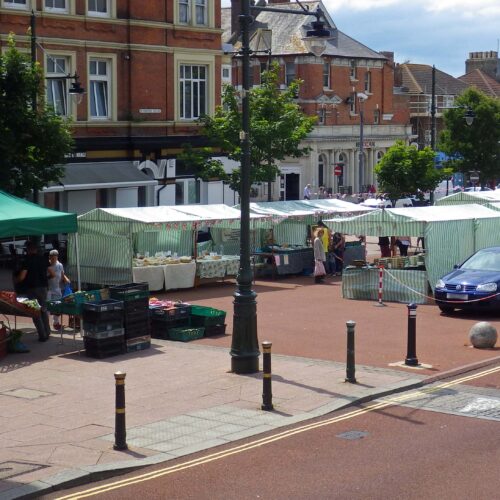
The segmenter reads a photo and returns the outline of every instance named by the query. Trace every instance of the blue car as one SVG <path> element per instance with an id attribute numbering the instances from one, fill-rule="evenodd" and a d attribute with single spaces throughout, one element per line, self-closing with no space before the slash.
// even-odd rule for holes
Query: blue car
<path id="1" fill-rule="evenodd" d="M 490 247 L 478 251 L 470 257 L 460 266 L 455 266 L 454 270 L 437 281 L 435 288 L 435 299 L 438 306 L 443 313 L 451 313 L 456 309 L 496 309 L 500 314 L 500 247 Z"/>

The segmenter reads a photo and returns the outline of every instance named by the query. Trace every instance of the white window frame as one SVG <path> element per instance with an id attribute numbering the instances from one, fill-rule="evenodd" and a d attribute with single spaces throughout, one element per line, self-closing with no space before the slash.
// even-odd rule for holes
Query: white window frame
<path id="1" fill-rule="evenodd" d="M 47 53 L 45 59 L 46 92 L 47 104 L 53 105 L 53 101 L 49 103 L 49 88 L 54 87 L 56 83 L 60 83 L 63 89 L 63 96 L 65 109 L 65 113 L 60 113 L 60 116 L 68 117 L 72 115 L 72 104 L 68 90 L 69 80 L 65 77 L 73 72 L 71 70 L 72 64 L 71 57 L 65 54 L 53 53 Z M 49 72 L 49 66 L 52 62 L 54 65 L 54 71 Z M 64 60 L 64 67 L 60 65 L 59 60 Z M 53 106 L 55 111 L 59 111 Z"/>
<path id="2" fill-rule="evenodd" d="M 86 0 L 87 16 L 91 17 L 104 18 L 116 18 L 116 0 L 106 0 L 106 12 L 101 12 L 94 10 L 90 9 L 90 0 Z"/>
<path id="3" fill-rule="evenodd" d="M 449 109 L 454 107 L 455 105 L 455 95 L 444 95 L 442 96 L 443 104 L 443 109 Z"/>
<path id="4" fill-rule="evenodd" d="M 116 119 L 117 99 L 117 86 L 116 63 L 116 54 L 93 53 L 89 53 L 87 60 L 88 75 L 87 80 L 88 116 L 88 121 L 110 121 Z M 94 91 L 92 83 L 95 81 L 107 82 L 107 112 L 106 116 L 92 116 L 92 108 L 91 104 L 93 97 L 93 91 Z M 94 62 L 105 62 L 107 70 L 105 75 L 91 75 L 91 63 Z"/>
<path id="5" fill-rule="evenodd" d="M 349 73 L 350 79 L 351 81 L 356 80 L 357 82 L 357 68 L 356 61 L 355 59 L 351 59 L 349 62 Z"/>
<path id="6" fill-rule="evenodd" d="M 179 90 L 179 116 L 181 120 L 189 121 L 193 121 L 208 113 L 209 68 L 206 64 L 186 63 L 179 64 L 179 76 L 178 80 Z M 190 97 L 190 106 L 191 111 L 190 116 L 186 116 L 186 86 L 189 82 L 191 88 Z M 186 69 L 190 67 L 190 76 L 186 77 Z M 204 69 L 204 78 L 200 77 L 200 69 Z M 204 91 L 200 91 L 201 83 L 204 83 Z M 192 76 L 196 68 L 198 76 Z M 193 87 L 196 87 L 197 91 L 193 93 Z M 197 93 L 197 99 L 194 98 Z"/>
<path id="7" fill-rule="evenodd" d="M 221 80 L 223 84 L 231 84 L 232 80 L 232 66 L 229 64 L 222 64 L 221 67 Z M 228 76 L 223 75 L 226 71 L 228 72 Z"/>
<path id="8" fill-rule="evenodd" d="M 47 2 L 49 1 L 53 2 L 57 0 L 43 0 L 43 10 L 48 12 L 63 13 L 68 13 L 69 11 L 69 5 L 71 1 L 72 0 L 64 0 L 64 7 L 59 7 L 47 6 Z"/>
<path id="9" fill-rule="evenodd" d="M 176 191 L 177 189 L 177 185 L 181 186 L 183 202 L 181 203 L 177 203 L 177 195 L 176 198 L 176 206 L 194 204 L 201 204 L 201 183 L 200 179 L 190 178 L 185 178 L 183 179 L 176 179 L 175 183 L 176 185 Z M 190 199 L 190 195 L 193 195 L 193 189 L 194 191 L 194 202 L 192 196 Z"/>
<path id="10" fill-rule="evenodd" d="M 323 81 L 323 88 L 326 89 L 330 89 L 331 87 L 331 77 L 330 73 L 331 67 L 330 62 L 323 62 L 323 75 L 322 73 Z"/>
<path id="11" fill-rule="evenodd" d="M 24 4 L 20 3 L 15 0 L 2 0 L 2 7 L 7 8 L 19 10 L 28 10 L 32 8 L 32 0 L 24 0 L 25 2 Z"/>
<path id="12" fill-rule="evenodd" d="M 365 93 L 371 94 L 372 84 L 371 72 L 369 71 L 368 70 L 365 74 L 365 78 L 364 85 Z"/>
<path id="13" fill-rule="evenodd" d="M 295 62 L 285 62 L 285 83 L 286 87 L 290 86 L 290 85 L 296 78 L 296 67 Z M 290 69 L 288 68 L 293 68 L 293 78 L 292 76 L 292 72 L 288 70 Z"/>
<path id="14" fill-rule="evenodd" d="M 174 0 L 174 18 L 177 24 L 185 26 L 214 27 L 214 2 L 210 0 Z M 198 22 L 198 14 L 201 8 L 204 14 L 202 22 Z M 182 10 L 187 12 L 185 18 L 181 19 L 181 2 L 184 7 Z"/>

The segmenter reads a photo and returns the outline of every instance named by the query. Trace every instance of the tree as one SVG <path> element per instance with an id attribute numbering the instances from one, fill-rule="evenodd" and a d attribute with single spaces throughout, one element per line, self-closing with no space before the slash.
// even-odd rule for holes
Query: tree
<path id="1" fill-rule="evenodd" d="M 15 48 L 14 38 L 10 35 L 7 52 L 0 54 L 0 188 L 17 196 L 26 197 L 34 190 L 40 190 L 51 182 L 57 181 L 63 175 L 63 168 L 61 164 L 65 163 L 65 156 L 72 151 L 73 142 L 68 123 L 51 109 L 47 107 L 44 96 L 43 77 L 40 66 L 31 64 L 29 59 Z M 36 94 L 38 105 L 34 110 L 33 103 Z"/>
<path id="2" fill-rule="evenodd" d="M 434 161 L 435 155 L 433 150 L 427 147 L 422 150 L 419 150 L 413 146 L 406 146 L 403 141 L 397 141 L 385 154 L 375 168 L 379 187 L 381 191 L 385 192 L 394 203 L 397 199 L 421 192 L 429 191 L 433 191 L 441 180 L 450 175 L 450 170 L 446 169 L 436 170 Z"/>
<path id="3" fill-rule="evenodd" d="M 460 96 L 456 99 L 454 108 L 447 110 L 444 114 L 445 128 L 440 137 L 439 146 L 441 150 L 454 159 L 446 163 L 454 170 L 465 173 L 475 170 L 479 172 L 481 186 L 500 177 L 500 99 L 492 98 L 473 88 L 469 88 Z M 463 115 L 469 108 L 474 112 L 475 116 L 471 125 L 467 125 Z"/>
<path id="4" fill-rule="evenodd" d="M 308 153 L 310 149 L 300 146 L 301 142 L 313 128 L 316 118 L 305 116 L 296 101 L 301 82 L 293 81 L 286 90 L 281 90 L 279 83 L 279 65 L 275 62 L 270 70 L 263 72 L 261 85 L 251 89 L 249 93 L 250 113 L 250 148 L 251 182 L 274 182 L 280 171 L 277 162 L 288 157 L 301 157 Z M 240 162 L 242 154 L 239 135 L 241 130 L 241 111 L 236 89 L 231 86 L 225 86 L 222 96 L 222 105 L 217 107 L 214 116 L 204 116 L 201 120 L 204 126 L 203 134 L 208 137 L 213 147 L 217 147 L 226 153 L 230 159 Z M 236 169 L 225 177 L 232 189 L 240 191 L 240 170 Z M 201 177 L 203 169 L 198 161 L 197 167 Z M 272 195 L 269 188 L 268 195 L 270 200 Z M 206 167 L 214 168 L 213 162 Z"/>

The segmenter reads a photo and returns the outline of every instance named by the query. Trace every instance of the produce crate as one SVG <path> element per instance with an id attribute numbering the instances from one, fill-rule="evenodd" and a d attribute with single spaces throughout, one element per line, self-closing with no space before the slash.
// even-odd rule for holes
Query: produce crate
<path id="1" fill-rule="evenodd" d="M 169 330 L 176 328 L 185 328 L 189 326 L 189 318 L 181 318 L 179 319 L 174 319 L 170 322 L 158 321 L 152 320 L 151 325 L 151 336 L 154 338 L 165 339 L 169 339 Z"/>
<path id="2" fill-rule="evenodd" d="M 119 337 L 114 337 L 102 339 L 96 339 L 88 337 L 84 337 L 85 354 L 90 357 L 103 358 L 125 353 L 125 344 L 123 336 L 117 336 Z"/>
<path id="3" fill-rule="evenodd" d="M 185 342 L 193 340 L 202 338 L 204 334 L 204 327 L 183 327 L 181 328 L 172 328 L 168 330 L 168 338 L 171 340 L 181 341 Z"/>
<path id="4" fill-rule="evenodd" d="M 151 331 L 150 327 L 148 322 L 142 322 L 138 323 L 135 323 L 131 325 L 126 325 L 124 329 L 125 333 L 125 338 L 130 339 L 139 337 L 147 335 L 150 335 Z"/>
<path id="5" fill-rule="evenodd" d="M 126 301 L 124 303 L 124 310 L 127 314 L 129 312 L 131 313 L 141 311 L 147 314 L 149 311 L 149 301 L 147 297 Z"/>
<path id="6" fill-rule="evenodd" d="M 126 301 L 126 302 L 138 299 L 145 298 L 149 298 L 149 287 L 148 283 L 132 283 L 128 284 L 115 286 L 109 288 L 110 297 L 114 299 Z"/>
<path id="7" fill-rule="evenodd" d="M 123 321 L 100 322 L 102 321 L 92 322 L 87 322 L 84 317 L 83 324 L 83 328 L 84 332 L 94 333 L 98 333 L 103 332 L 120 329 L 124 328 L 123 327 Z"/>
<path id="8" fill-rule="evenodd" d="M 124 307 L 123 301 L 120 301 L 112 299 L 102 300 L 98 302 L 92 303 L 85 303 L 83 308 L 85 312 L 90 311 L 99 313 L 111 311 L 119 310 L 123 311 Z"/>
<path id="9" fill-rule="evenodd" d="M 227 324 L 223 324 L 219 325 L 214 325 L 206 326 L 205 329 L 204 336 L 206 337 L 220 335 L 225 335 L 226 325 Z"/>
<path id="10" fill-rule="evenodd" d="M 192 305 L 190 313 L 190 321 L 192 326 L 199 327 L 205 327 L 215 325 L 221 325 L 225 323 L 226 313 L 225 311 L 220 310 L 209 307 L 203 306 Z"/>
<path id="11" fill-rule="evenodd" d="M 172 308 L 167 309 L 161 308 L 150 308 L 150 313 L 152 320 L 164 321 L 168 322 L 179 319 L 184 318 L 188 318 L 191 308 L 191 306 L 187 304 L 183 304 L 177 306 L 177 305 Z"/>
<path id="12" fill-rule="evenodd" d="M 149 321 L 149 315 L 148 310 L 141 310 L 130 312 L 124 309 L 124 323 L 126 327 L 130 324 L 142 322 L 147 324 Z"/>
<path id="13" fill-rule="evenodd" d="M 98 339 L 99 340 L 111 338 L 121 337 L 123 342 L 124 338 L 124 329 L 121 327 L 114 329 L 110 330 L 92 331 L 86 330 L 84 329 L 83 333 L 83 337 L 86 338 Z M 84 327 L 85 329 L 85 324 Z"/>
<path id="14" fill-rule="evenodd" d="M 133 352 L 147 349 L 151 347 L 151 336 L 142 336 L 126 341 L 126 352 Z"/>

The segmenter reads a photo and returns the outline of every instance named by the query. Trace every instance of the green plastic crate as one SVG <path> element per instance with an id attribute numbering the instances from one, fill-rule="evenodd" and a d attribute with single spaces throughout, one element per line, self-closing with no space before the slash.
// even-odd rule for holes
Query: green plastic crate
<path id="1" fill-rule="evenodd" d="M 185 342 L 202 338 L 204 335 L 204 327 L 192 328 L 194 327 L 182 327 L 178 328 L 174 328 L 168 329 L 168 338 L 171 340 L 181 341 Z"/>
<path id="2" fill-rule="evenodd" d="M 47 301 L 47 308 L 50 313 L 57 314 L 77 315 L 81 315 L 83 310 L 83 304 L 87 302 L 95 302 L 100 301 L 101 295 L 99 290 L 95 290 L 91 291 L 83 291 L 74 293 L 66 296 L 61 299 Z"/>
<path id="3" fill-rule="evenodd" d="M 206 306 L 191 305 L 190 320 L 192 326 L 199 327 L 204 327 L 218 325 L 222 325 L 225 323 L 226 313 L 227 312 Z"/>

